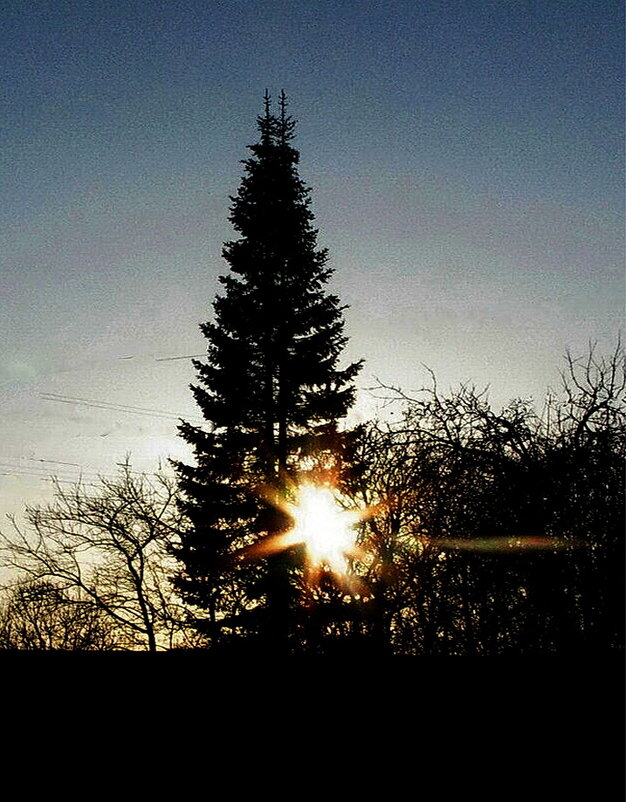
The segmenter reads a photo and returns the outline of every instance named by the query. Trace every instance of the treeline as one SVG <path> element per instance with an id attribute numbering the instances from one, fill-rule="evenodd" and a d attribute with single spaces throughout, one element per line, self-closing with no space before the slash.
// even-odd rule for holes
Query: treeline
<path id="1" fill-rule="evenodd" d="M 435 385 L 412 398 L 393 388 L 379 388 L 402 412 L 395 424 L 371 422 L 358 430 L 352 476 L 345 489 L 355 506 L 369 510 L 359 526 L 360 554 L 351 567 L 360 584 L 350 592 L 329 580 L 309 589 L 290 614 L 290 653 L 332 654 L 364 651 L 394 655 L 533 655 L 619 652 L 624 646 L 624 459 L 626 447 L 626 405 L 623 352 L 620 347 L 606 359 L 591 349 L 584 359 L 568 358 L 561 391 L 548 395 L 542 411 L 519 399 L 496 413 L 483 393 L 468 385 L 443 395 Z M 0 608 L 0 647 L 4 649 L 68 650 L 213 649 L 216 653 L 262 649 L 264 644 L 244 630 L 223 627 L 218 641 L 200 625 L 200 611 L 180 599 L 173 583 L 181 568 L 175 557 L 186 522 L 178 500 L 177 483 L 163 472 L 152 477 L 135 473 L 125 464 L 116 480 L 104 479 L 95 491 L 78 483 L 69 490 L 58 483 L 52 505 L 26 508 L 25 523 L 2 528 L 2 564 L 12 571 Z M 226 584 L 220 588 L 223 610 L 254 610 L 255 601 Z"/>
<path id="2" fill-rule="evenodd" d="M 549 394 L 540 415 L 529 402 L 517 400 L 496 415 L 483 395 L 467 385 L 444 398 L 434 386 L 423 398 L 405 398 L 404 420 L 395 427 L 370 426 L 364 441 L 365 470 L 360 491 L 368 501 L 390 500 L 385 514 L 370 521 L 367 528 L 372 550 L 383 557 L 374 576 L 377 610 L 394 653 L 444 655 L 541 654 L 624 649 L 624 460 L 626 443 L 623 356 L 618 349 L 609 360 L 597 358 L 593 348 L 584 360 L 568 359 L 561 394 Z"/>

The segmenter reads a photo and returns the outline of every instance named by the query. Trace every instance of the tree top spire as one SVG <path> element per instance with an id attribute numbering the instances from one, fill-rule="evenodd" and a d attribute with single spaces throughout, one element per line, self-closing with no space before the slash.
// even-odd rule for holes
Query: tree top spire
<path id="1" fill-rule="evenodd" d="M 261 132 L 261 143 L 265 145 L 269 144 L 273 141 L 282 145 L 284 145 L 293 138 L 293 132 L 296 122 L 287 112 L 288 101 L 284 89 L 281 90 L 278 102 L 278 114 L 272 113 L 272 96 L 266 87 L 263 97 L 264 111 L 257 119 L 257 123 Z"/>
<path id="2" fill-rule="evenodd" d="M 283 88 L 281 91 L 279 98 L 279 110 L 280 114 L 279 119 L 279 127 L 280 139 L 283 144 L 293 138 L 293 132 L 296 122 L 291 116 L 287 114 L 287 109 L 288 103 L 286 94 Z"/>

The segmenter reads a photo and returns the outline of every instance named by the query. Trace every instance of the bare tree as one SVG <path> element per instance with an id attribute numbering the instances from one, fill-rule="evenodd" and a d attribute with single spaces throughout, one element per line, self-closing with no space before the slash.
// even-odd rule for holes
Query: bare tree
<path id="1" fill-rule="evenodd" d="M 549 392 L 543 410 L 537 411 L 529 400 L 515 400 L 498 412 L 491 407 L 486 394 L 467 384 L 446 395 L 440 392 L 433 375 L 432 386 L 411 397 L 396 388 L 379 387 L 384 396 L 402 405 L 401 420 L 395 425 L 370 424 L 360 446 L 366 469 L 355 486 L 354 494 L 374 511 L 363 527 L 363 545 L 374 557 L 362 569 L 375 603 L 375 618 L 397 652 L 443 654 L 538 653 L 623 648 L 624 458 L 626 454 L 626 388 L 623 351 L 620 342 L 609 357 L 600 357 L 592 344 L 584 357 L 567 356 L 561 392 Z"/>
<path id="2" fill-rule="evenodd" d="M 20 584 L 29 579 L 31 588 L 49 589 L 41 596 L 49 606 L 55 598 L 64 605 L 70 603 L 96 612 L 109 620 L 117 632 L 117 640 L 125 648 L 156 650 L 186 642 L 185 611 L 169 580 L 178 567 L 170 552 L 178 542 L 181 518 L 175 499 L 175 482 L 161 472 L 150 476 L 133 471 L 126 460 L 115 479 L 102 478 L 93 492 L 80 481 L 68 488 L 55 481 L 55 501 L 46 507 L 26 507 L 24 528 L 12 517 L 9 533 L 0 533 L 0 556 L 5 566 L 17 570 Z"/>
<path id="3" fill-rule="evenodd" d="M 106 651 L 128 647 L 121 630 L 115 622 L 80 592 L 65 590 L 50 582 L 42 580 L 31 580 L 13 585 L 4 591 L 4 598 L 0 607 L 0 648 L 18 650 L 39 650 Z"/>

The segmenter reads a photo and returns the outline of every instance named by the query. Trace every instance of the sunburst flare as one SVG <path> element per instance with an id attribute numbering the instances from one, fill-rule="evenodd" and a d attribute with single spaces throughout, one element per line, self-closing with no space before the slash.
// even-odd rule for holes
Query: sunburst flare
<path id="1" fill-rule="evenodd" d="M 273 499 L 273 503 L 293 520 L 293 524 L 287 531 L 267 535 L 256 544 L 241 551 L 238 558 L 246 560 L 259 559 L 297 545 L 303 545 L 305 552 L 305 579 L 308 585 L 318 584 L 323 576 L 332 576 L 337 584 L 353 592 L 359 583 L 351 570 L 351 560 L 359 557 L 361 552 L 358 546 L 356 525 L 368 514 L 363 508 L 347 508 L 348 502 L 332 486 L 304 482 L 293 489 L 294 501 Z"/>

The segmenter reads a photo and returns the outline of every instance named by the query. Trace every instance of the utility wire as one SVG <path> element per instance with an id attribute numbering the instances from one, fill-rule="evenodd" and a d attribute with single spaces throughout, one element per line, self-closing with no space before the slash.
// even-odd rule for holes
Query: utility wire
<path id="1" fill-rule="evenodd" d="M 198 358 L 207 356 L 207 353 L 202 353 L 204 354 L 185 355 L 166 357 L 155 357 L 155 361 L 161 362 L 166 361 L 170 361 L 184 359 Z"/>
<path id="2" fill-rule="evenodd" d="M 76 463 L 70 463 L 53 460 L 48 460 L 29 457 L 28 459 L 42 462 L 46 462 L 80 468 L 79 472 L 73 472 L 67 468 L 62 468 L 62 477 L 75 476 L 72 481 L 76 481 L 84 476 L 88 478 L 106 479 L 113 480 L 119 478 L 119 474 L 113 474 L 101 472 L 95 468 L 89 467 Z M 12 469 L 11 473 L 0 473 L 0 475 L 10 475 L 14 476 L 23 475 L 27 475 L 43 477 L 50 477 L 50 474 L 45 467 L 29 466 L 14 462 L 0 462 L 0 468 L 6 469 L 7 468 Z M 141 471 L 129 468 L 128 469 L 130 473 L 142 476 L 159 476 L 158 472 L 150 471 Z M 116 462 L 115 465 L 121 467 L 127 467 L 127 463 Z M 52 475 L 57 478 L 56 474 Z"/>
<path id="3" fill-rule="evenodd" d="M 50 473 L 44 467 L 38 468 L 34 466 L 25 466 L 18 464 L 7 462 L 0 462 L 0 467 L 4 469 L 11 469 L 13 476 L 24 475 L 37 476 L 45 478 L 50 477 Z M 77 472 L 71 473 L 68 469 L 64 469 L 61 475 L 65 478 L 73 477 L 75 480 L 84 476 L 88 478 L 99 478 L 104 475 L 93 469 L 81 470 Z M 110 475 L 105 478 L 115 478 L 114 475 Z M 82 466 L 77 467 L 82 468 Z"/>
<path id="4" fill-rule="evenodd" d="M 165 357 L 161 357 L 153 356 L 154 361 L 160 362 L 187 359 L 206 357 L 207 353 L 205 352 L 200 354 L 184 355 L 177 355 Z M 130 360 L 135 359 L 136 355 L 117 356 L 117 360 Z"/>
<path id="5" fill-rule="evenodd" d="M 68 468 L 61 468 L 62 474 L 85 475 L 108 478 L 115 478 L 120 474 L 106 474 L 93 467 L 89 467 L 76 463 L 67 463 L 54 460 L 38 460 L 42 462 L 48 462 L 80 468 L 80 471 L 73 471 Z M 44 475 L 49 476 L 50 474 L 45 466 L 32 466 L 24 465 L 20 462 L 10 461 L 4 462 L 0 461 L 0 468 L 10 468 L 15 469 L 35 475 Z M 129 468 L 129 472 L 135 474 L 145 476 L 159 475 L 154 471 L 141 471 Z M 116 462 L 115 465 L 121 467 L 127 467 L 127 463 L 120 462 Z M 27 458 L 31 460 L 38 458 Z"/>
<path id="6" fill-rule="evenodd" d="M 123 412 L 161 418 L 169 420 L 177 420 L 191 418 L 203 422 L 205 422 L 197 416 L 187 416 L 179 415 L 173 412 L 140 407 L 132 405 L 127 405 L 68 396 L 54 393 L 40 393 L 40 397 L 45 400 L 103 409 L 107 409 L 112 411 Z"/>
<path id="7" fill-rule="evenodd" d="M 82 467 L 80 464 L 46 459 L 29 457 L 28 460 L 35 461 L 62 465 L 71 466 Z"/>
<path id="8" fill-rule="evenodd" d="M 98 473 L 94 471 L 81 472 L 73 476 L 64 475 L 66 476 L 51 475 L 21 468 L 21 466 L 13 466 L 0 463 L 4 467 L 14 469 L 9 472 L 1 472 L 0 476 L 25 477 L 35 477 L 42 481 L 51 482 L 57 482 L 67 484 L 96 487 L 101 487 L 101 480 L 114 482 L 119 479 L 119 475 L 111 474 Z M 133 472 L 146 476 L 153 476 L 157 474 L 148 472 Z"/>
<path id="9" fill-rule="evenodd" d="M 52 477 L 44 474 L 39 474 L 34 472 L 24 471 L 18 471 L 20 472 L 1 473 L 0 476 L 9 476 L 17 478 L 23 477 L 28 478 L 33 477 L 38 479 L 43 482 L 55 482 L 74 485 L 78 484 L 87 486 L 96 487 L 101 486 L 91 481 L 94 477 L 89 477 L 90 481 L 83 481 L 81 475 L 74 478 L 61 478 L 56 476 Z"/>
<path id="10" fill-rule="evenodd" d="M 87 399 L 69 396 L 67 395 L 47 392 L 39 394 L 46 400 L 55 400 L 73 403 L 86 404 L 103 408 L 114 408 L 120 411 L 129 411 L 143 413 L 179 417 L 173 412 L 141 407 L 134 405 L 121 404 L 116 402 L 110 402 Z"/>

